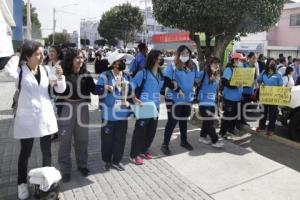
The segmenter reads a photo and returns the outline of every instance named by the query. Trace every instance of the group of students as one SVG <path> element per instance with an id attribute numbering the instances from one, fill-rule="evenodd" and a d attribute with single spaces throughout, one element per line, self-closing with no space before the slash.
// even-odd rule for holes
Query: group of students
<path id="1" fill-rule="evenodd" d="M 209 59 L 203 71 L 199 71 L 191 58 L 192 52 L 188 47 L 183 45 L 178 48 L 173 63 L 162 69 L 164 62 L 161 51 L 152 50 L 147 54 L 144 66 L 133 74 L 125 73 L 127 55 L 115 52 L 108 56 L 109 70 L 101 73 L 96 83 L 87 68 L 83 51 L 75 49 L 70 49 L 63 54 L 63 60 L 59 59 L 60 51 L 54 47 L 50 49 L 49 61 L 44 62 L 43 47 L 39 42 L 27 41 L 22 45 L 21 56 L 13 56 L 6 66 L 7 73 L 16 78 L 19 92 L 18 105 L 14 125 L 14 137 L 20 139 L 21 147 L 18 163 L 18 193 L 20 199 L 26 199 L 29 195 L 27 181 L 27 173 L 28 161 L 32 150 L 34 138 L 40 138 L 43 161 L 43 166 L 51 166 L 51 135 L 58 133 L 60 143 L 58 157 L 58 161 L 64 182 L 69 182 L 71 178 L 71 150 L 73 137 L 77 169 L 84 176 L 88 176 L 90 171 L 87 166 L 89 136 L 88 131 L 89 117 L 88 105 L 91 101 L 91 94 L 98 95 L 100 100 L 102 126 L 101 131 L 101 146 L 102 158 L 105 163 L 104 169 L 108 171 L 112 168 L 123 171 L 124 167 L 122 163 L 129 118 L 132 106 L 142 106 L 147 103 L 152 103 L 156 112 L 160 111 L 161 98 L 160 94 L 164 93 L 168 115 L 161 150 L 166 156 L 171 154 L 169 147 L 172 134 L 177 123 L 179 124 L 181 142 L 181 146 L 190 151 L 194 149 L 188 141 L 187 132 L 187 125 L 191 112 L 192 103 L 196 101 L 199 106 L 200 115 L 204 118 L 199 141 L 219 148 L 225 146 L 220 136 L 225 137 L 234 132 L 237 122 L 237 111 L 241 102 L 249 102 L 259 84 L 274 86 L 283 85 L 282 77 L 277 71 L 274 59 L 269 59 L 264 72 L 253 77 L 253 87 L 239 87 L 231 86 L 230 81 L 235 67 L 255 67 L 256 59 L 254 54 L 249 54 L 247 63 L 242 54 L 234 53 L 221 78 L 220 62 L 218 58 Z M 130 157 L 133 163 L 140 165 L 144 164 L 144 159 L 151 159 L 153 156 L 150 150 L 151 145 L 155 137 L 158 121 L 158 115 L 147 118 L 141 118 L 136 120 L 131 143 Z M 269 119 L 267 132 L 270 136 L 274 130 L 277 107 L 266 105 L 264 116 L 257 131 L 265 129 L 267 117 Z M 223 97 L 223 108 L 224 112 L 221 124 L 221 131 L 217 135 L 214 123 L 220 90 Z M 247 123 L 242 119 L 239 123 Z"/>

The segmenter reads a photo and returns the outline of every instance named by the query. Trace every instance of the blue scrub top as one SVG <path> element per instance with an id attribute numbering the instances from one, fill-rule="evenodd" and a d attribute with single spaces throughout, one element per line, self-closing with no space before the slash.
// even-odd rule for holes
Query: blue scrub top
<path id="1" fill-rule="evenodd" d="M 282 86 L 283 84 L 282 76 L 278 72 L 268 75 L 267 72 L 263 71 L 260 75 L 258 79 L 258 82 L 266 86 Z"/>
<path id="2" fill-rule="evenodd" d="M 163 77 L 159 74 L 158 73 L 156 77 L 151 71 L 147 70 L 142 70 L 141 72 L 140 70 L 132 80 L 132 86 L 134 90 L 138 87 L 140 87 L 144 78 L 146 78 L 143 89 L 141 93 L 140 100 L 143 102 L 154 102 L 158 110 L 159 110 L 160 104 L 160 92 L 163 87 L 164 83 L 164 81 Z"/>
<path id="3" fill-rule="evenodd" d="M 173 81 L 176 81 L 179 87 L 180 87 L 184 94 L 184 96 L 179 96 L 178 93 L 172 90 L 168 89 L 166 93 L 166 99 L 168 99 L 174 102 L 175 103 L 189 103 L 193 101 L 195 93 L 194 94 L 193 87 L 196 80 L 199 80 L 199 75 L 200 75 L 199 71 L 195 68 L 194 69 L 190 69 L 184 70 L 186 69 L 180 69 L 176 68 L 173 64 L 169 64 L 164 71 L 164 75 Z"/>
<path id="4" fill-rule="evenodd" d="M 209 83 L 209 76 L 206 72 L 202 71 L 200 73 L 200 79 L 204 81 L 203 82 L 200 90 L 198 95 L 199 105 L 202 106 L 215 106 L 216 104 L 216 99 L 218 92 L 219 84 L 219 80 L 215 80 L 213 83 Z M 203 77 L 204 75 L 205 74 L 204 80 Z"/>
<path id="5" fill-rule="evenodd" d="M 241 87 L 233 89 L 230 88 L 225 86 L 223 92 L 222 91 L 223 98 L 227 99 L 225 100 L 236 101 L 240 101 L 242 96 L 243 90 L 243 88 Z M 233 69 L 230 67 L 226 67 L 223 74 L 223 78 L 230 81 L 233 74 Z"/>
<path id="6" fill-rule="evenodd" d="M 117 108 L 117 104 L 121 99 L 121 91 L 119 91 L 115 89 L 114 93 L 111 93 L 105 92 L 105 97 L 102 102 L 103 106 L 101 106 L 102 108 L 101 115 L 101 119 L 112 121 L 124 120 L 128 118 L 131 112 L 131 111 L 124 106 L 121 106 L 121 109 Z M 113 86 L 115 85 L 115 80 L 113 75 L 111 71 L 101 73 L 98 80 L 97 85 L 102 86 L 108 85 Z M 123 76 L 122 81 L 123 82 L 127 83 L 127 89 L 130 86 L 129 77 L 125 76 Z"/>

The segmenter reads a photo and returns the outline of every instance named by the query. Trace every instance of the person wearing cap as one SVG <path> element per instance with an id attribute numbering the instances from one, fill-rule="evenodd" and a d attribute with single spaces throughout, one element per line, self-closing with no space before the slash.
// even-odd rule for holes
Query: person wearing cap
<path id="1" fill-rule="evenodd" d="M 74 136 L 74 144 L 77 167 L 78 171 L 84 176 L 88 176 L 90 171 L 87 167 L 88 155 L 88 146 L 89 134 L 88 130 L 89 120 L 89 110 L 88 105 L 91 101 L 91 93 L 95 94 L 95 82 L 87 69 L 83 52 L 81 50 L 73 49 L 69 49 L 66 54 L 63 63 L 64 74 L 67 82 L 67 88 L 63 94 L 58 94 L 58 98 L 64 103 L 60 114 L 61 120 L 59 120 L 59 129 L 60 127 L 59 138 L 60 142 L 58 156 L 58 161 L 62 175 L 63 182 L 69 182 L 71 178 L 71 166 L 72 168 L 71 155 L 72 139 Z"/>
<path id="2" fill-rule="evenodd" d="M 96 93 L 100 95 L 101 117 L 103 125 L 101 129 L 101 144 L 102 158 L 105 163 L 104 169 L 107 171 L 112 167 L 120 171 L 125 171 L 123 164 L 121 163 L 123 156 L 126 140 L 126 136 L 128 125 L 128 118 L 130 114 L 129 105 L 127 97 L 130 92 L 130 76 L 125 73 L 124 71 L 126 67 L 125 62 L 130 56 L 130 55 L 114 52 L 108 56 L 108 61 L 110 65 L 110 70 L 102 73 L 99 77 L 96 88 Z"/>
<path id="3" fill-rule="evenodd" d="M 234 134 L 236 123 L 238 116 L 237 117 L 238 111 L 238 106 L 241 100 L 242 96 L 243 88 L 242 86 L 236 87 L 237 86 L 232 86 L 230 83 L 233 73 L 234 68 L 243 67 L 244 65 L 243 60 L 244 62 L 245 58 L 242 54 L 238 53 L 234 53 L 231 55 L 231 59 L 226 68 L 224 71 L 222 79 L 222 84 L 223 92 L 222 90 L 223 102 L 223 111 L 224 109 L 223 117 L 221 123 L 220 135 L 225 138 L 227 139 L 231 134 Z"/>

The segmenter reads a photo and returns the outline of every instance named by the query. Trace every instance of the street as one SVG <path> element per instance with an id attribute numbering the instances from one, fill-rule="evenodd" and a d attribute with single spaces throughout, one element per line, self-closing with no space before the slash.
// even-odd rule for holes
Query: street
<path id="1" fill-rule="evenodd" d="M 142 166 L 137 166 L 129 162 L 129 153 L 132 134 L 134 126 L 134 120 L 130 120 L 124 158 L 124 162 L 126 171 L 120 172 L 113 170 L 107 173 L 103 169 L 104 164 L 101 160 L 100 141 L 100 128 L 90 128 L 89 135 L 89 167 L 92 174 L 84 179 L 76 170 L 74 155 L 72 155 L 73 165 L 72 178 L 70 183 L 61 185 L 61 199 L 69 200 L 76 199 L 152 199 L 203 199 L 208 200 L 212 199 L 221 200 L 262 200 L 266 199 L 279 200 L 298 200 L 300 196 L 299 186 L 300 182 L 300 161 L 299 154 L 300 150 L 259 135 L 251 134 L 246 132 L 242 137 L 236 139 L 233 143 L 227 141 L 224 149 L 219 150 L 203 144 L 198 144 L 199 128 L 189 125 L 189 140 L 195 149 L 189 153 L 179 146 L 180 138 L 179 129 L 175 129 L 170 146 L 173 155 L 165 158 L 160 151 L 166 118 L 165 104 L 161 104 L 161 114 L 155 140 L 151 148 L 156 158 L 147 162 Z M 10 108 L 14 91 L 14 83 L 1 72 L 0 77 L 0 88 L 1 92 L 0 101 L 0 151 L 1 157 L 0 172 L 0 200 L 17 199 L 17 164 L 19 149 L 19 141 L 14 139 L 12 134 L 13 120 L 12 112 Z M 41 154 L 37 139 L 29 163 L 29 169 L 41 167 Z M 91 124 L 100 124 L 99 113 L 97 107 L 97 97 L 93 96 L 90 112 Z M 54 166 L 58 168 L 57 155 L 59 142 L 54 142 L 52 148 L 52 158 Z"/>

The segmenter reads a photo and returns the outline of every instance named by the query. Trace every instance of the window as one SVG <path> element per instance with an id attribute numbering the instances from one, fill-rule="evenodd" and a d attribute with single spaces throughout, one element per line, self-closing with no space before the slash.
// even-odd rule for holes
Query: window
<path id="1" fill-rule="evenodd" d="M 290 17 L 290 26 L 300 26 L 300 14 L 291 14 Z"/>

